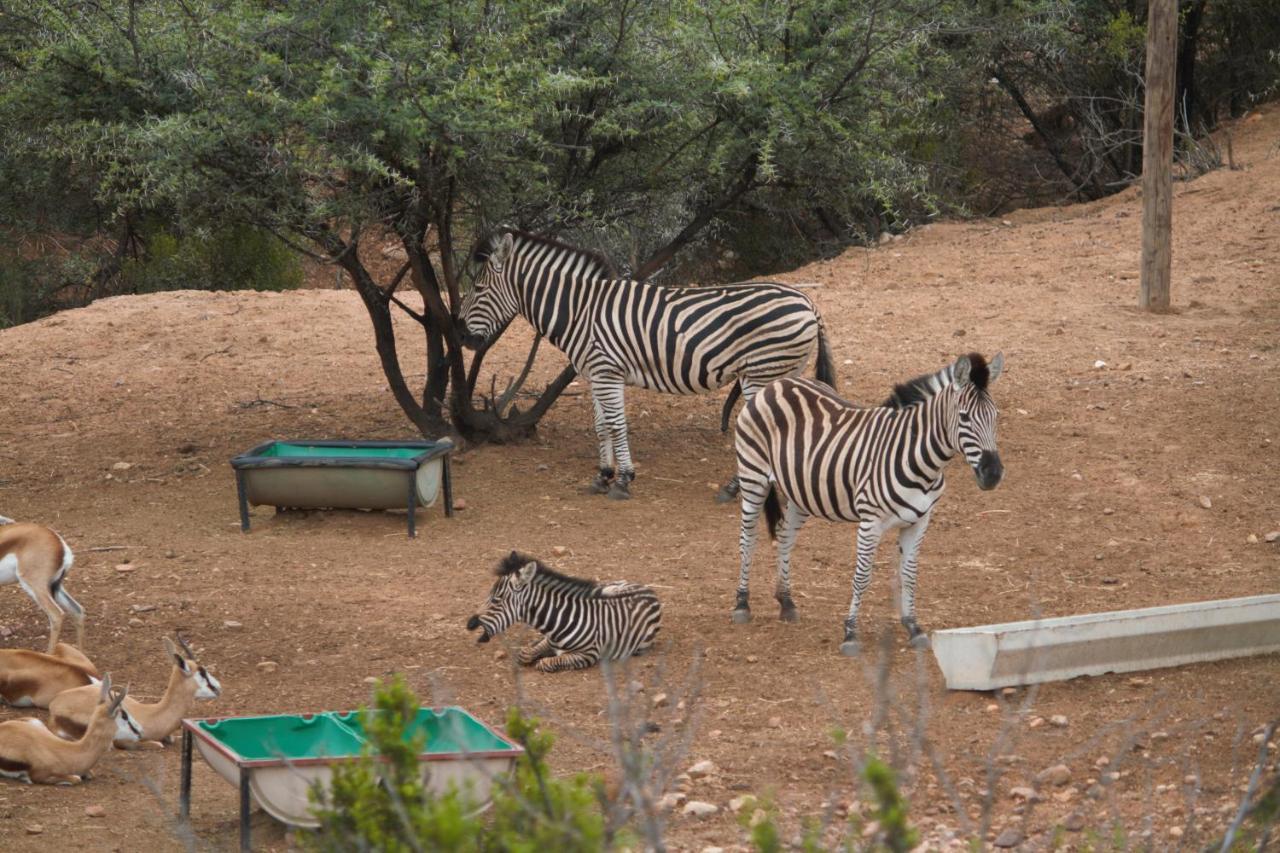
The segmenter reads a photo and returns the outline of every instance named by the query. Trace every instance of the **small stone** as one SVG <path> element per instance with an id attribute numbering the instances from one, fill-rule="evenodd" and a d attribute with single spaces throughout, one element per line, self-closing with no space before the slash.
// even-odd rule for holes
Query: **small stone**
<path id="1" fill-rule="evenodd" d="M 1109 757 L 1105 756 L 1100 756 L 1094 763 L 1096 768 L 1100 769 L 1109 766 L 1110 762 Z"/>
<path id="2" fill-rule="evenodd" d="M 1010 789 L 1010 796 L 1015 799 L 1032 803 L 1041 801 L 1041 797 L 1033 788 L 1024 786 L 1019 786 Z"/>
<path id="3" fill-rule="evenodd" d="M 985 708 L 986 712 L 991 713 L 999 712 L 1000 708 L 999 704 L 995 703 L 989 703 Z"/>
<path id="4" fill-rule="evenodd" d="M 1115 510 L 1110 507 L 1104 507 L 1101 514 L 1109 516 L 1114 514 Z"/>
<path id="5" fill-rule="evenodd" d="M 1078 481 L 1082 481 L 1083 477 L 1081 473 L 1077 472 L 1073 472 L 1071 475 L 1071 479 Z"/>
<path id="6" fill-rule="evenodd" d="M 1107 363 L 1103 360 L 1099 359 L 1094 362 L 1093 368 L 1099 370 L 1107 368 Z"/>
<path id="7" fill-rule="evenodd" d="M 1078 832 L 1084 828 L 1085 824 L 1084 816 L 1079 812 L 1073 812 L 1065 818 L 1062 825 L 1067 831 Z"/>
<path id="8" fill-rule="evenodd" d="M 121 573 L 129 573 L 135 571 L 136 567 L 130 563 L 127 562 L 118 564 L 114 567 L 116 572 Z"/>
<path id="9" fill-rule="evenodd" d="M 827 750 L 822 753 L 824 757 L 834 761 L 838 760 L 839 756 L 835 751 L 831 750 Z"/>
<path id="10" fill-rule="evenodd" d="M 566 546 L 558 545 L 557 546 L 553 546 L 552 551 L 553 556 L 558 557 L 563 557 L 569 554 L 569 550 Z"/>
<path id="11" fill-rule="evenodd" d="M 1128 371 L 1132 369 L 1132 362 L 1123 362 L 1119 364 L 1118 369 L 1121 371 Z"/>
<path id="12" fill-rule="evenodd" d="M 493 659 L 499 662 L 505 660 L 508 656 L 506 651 L 502 649 L 499 649 L 494 652 Z"/>
<path id="13" fill-rule="evenodd" d="M 1002 690 L 1002 695 L 1007 697 L 1016 695 L 1018 689 L 1014 687 L 1004 687 Z"/>
<path id="14" fill-rule="evenodd" d="M 101 805 L 93 804 L 86 807 L 84 811 L 85 815 L 89 817 L 101 817 L 105 816 L 106 812 L 105 808 Z"/>
<path id="15" fill-rule="evenodd" d="M 1189 774 L 1184 777 L 1183 781 L 1185 785 L 1190 786 L 1195 786 L 1198 782 L 1198 777 L 1193 774 Z"/>
<path id="16" fill-rule="evenodd" d="M 1179 826 L 1173 826 L 1169 828 L 1168 833 L 1171 838 L 1179 839 L 1183 836 L 1184 832 L 1183 828 Z"/>
<path id="17" fill-rule="evenodd" d="M 628 683 L 628 689 L 630 693 L 635 694 L 644 692 L 645 688 L 644 684 L 637 680 L 633 680 Z"/>
<path id="18" fill-rule="evenodd" d="M 996 848 L 1011 848 L 1015 847 L 1023 841 L 1024 835 L 1022 831 L 1015 827 L 1010 827 L 999 834 L 992 843 Z"/>
<path id="19" fill-rule="evenodd" d="M 453 508 L 456 510 L 465 510 L 467 507 L 467 501 L 463 498 L 455 498 L 453 501 Z"/>
<path id="20" fill-rule="evenodd" d="M 1036 716 L 1031 719 L 1028 724 L 1029 728 L 1036 729 L 1045 726 L 1045 721 L 1043 717 Z"/>
<path id="21" fill-rule="evenodd" d="M 768 719 L 768 727 L 777 729 L 782 727 L 782 718 L 778 716 L 773 716 Z"/>
<path id="22" fill-rule="evenodd" d="M 682 814 L 699 818 L 704 818 L 716 814 L 720 809 L 714 804 L 702 801 L 690 801 L 683 806 Z"/>
<path id="23" fill-rule="evenodd" d="M 1151 734 L 1151 740 L 1157 742 L 1163 741 L 1169 739 L 1170 736 L 1168 732 L 1162 731 L 1156 731 Z"/>
<path id="24" fill-rule="evenodd" d="M 1258 544 L 1259 540 L 1256 534 L 1250 533 L 1246 538 L 1247 544 Z"/>
<path id="25" fill-rule="evenodd" d="M 135 604 L 131 606 L 131 610 L 136 613 L 143 613 L 153 611 L 157 609 L 157 606 L 153 604 Z"/>
<path id="26" fill-rule="evenodd" d="M 278 663 L 270 660 L 265 660 L 257 663 L 257 669 L 264 673 L 272 673 L 278 670 Z"/>
<path id="27" fill-rule="evenodd" d="M 1280 540 L 1280 530 L 1275 530 L 1267 533 L 1264 537 L 1265 542 L 1269 543 L 1273 543 Z"/>
<path id="28" fill-rule="evenodd" d="M 1060 715 L 1052 715 L 1049 719 L 1050 724 L 1055 727 L 1064 728 L 1070 724 L 1067 716 L 1058 714 Z"/>
<path id="29" fill-rule="evenodd" d="M 745 658 L 747 663 L 754 663 L 758 662 L 759 658 L 754 655 L 749 655 Z"/>
<path id="30" fill-rule="evenodd" d="M 363 679 L 363 683 L 368 684 L 377 684 L 380 680 L 376 677 L 372 676 L 368 676 Z"/>
<path id="31" fill-rule="evenodd" d="M 1050 784 L 1060 787 L 1067 784 L 1070 780 L 1071 776 L 1071 770 L 1064 764 L 1059 764 L 1049 767 L 1036 776 L 1037 782 Z"/>
<path id="32" fill-rule="evenodd" d="M 967 331 L 963 328 L 958 328 L 953 332 L 953 336 L 958 337 L 964 337 Z"/>
<path id="33" fill-rule="evenodd" d="M 223 627 L 227 629 L 233 630 L 237 630 L 243 627 L 241 623 L 237 621 L 231 620 L 225 620 L 223 623 Z"/>
<path id="34" fill-rule="evenodd" d="M 683 793 L 679 792 L 672 792 L 664 795 L 659 801 L 658 806 L 661 811 L 671 811 L 681 805 L 687 800 L 687 796 Z"/>
<path id="35" fill-rule="evenodd" d="M 123 461 L 118 461 L 112 465 L 112 470 L 121 471 L 125 471 L 133 467 L 131 463 Z"/>
<path id="36" fill-rule="evenodd" d="M 757 808 L 752 813 L 748 823 L 749 828 L 754 828 L 768 819 L 768 815 L 765 810 Z"/>
<path id="37" fill-rule="evenodd" d="M 26 833 L 30 835 L 38 835 L 44 832 L 44 826 L 40 824 L 27 824 L 25 828 Z"/>
<path id="38" fill-rule="evenodd" d="M 1201 507 L 1205 509 L 1212 509 L 1212 502 L 1209 496 L 1202 495 L 1198 497 L 1198 502 Z"/>
<path id="39" fill-rule="evenodd" d="M 728 806 L 735 815 L 745 808 L 754 808 L 757 802 L 757 797 L 748 794 L 736 797 L 730 800 Z"/>
<path id="40" fill-rule="evenodd" d="M 661 691 L 653 696 L 651 701 L 653 708 L 659 708 L 667 706 L 669 703 L 669 698 L 667 694 Z"/>
<path id="41" fill-rule="evenodd" d="M 717 767 L 711 760 L 704 760 L 696 763 L 686 771 L 689 777 L 696 780 L 717 773 Z"/>
<path id="42" fill-rule="evenodd" d="M 141 619 L 135 616 L 129 619 L 128 624 L 132 627 L 140 627 L 145 625 L 145 622 Z"/>
<path id="43" fill-rule="evenodd" d="M 545 463 L 541 463 L 535 466 L 535 472 L 544 472 L 549 470 L 549 465 Z"/>

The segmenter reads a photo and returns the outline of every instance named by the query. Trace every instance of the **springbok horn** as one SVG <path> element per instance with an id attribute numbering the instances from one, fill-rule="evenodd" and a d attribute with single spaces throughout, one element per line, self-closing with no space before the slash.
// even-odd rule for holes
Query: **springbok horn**
<path id="1" fill-rule="evenodd" d="M 190 660 L 197 660 L 196 656 L 189 646 L 179 633 L 176 633 L 177 641 L 183 651 Z"/>
<path id="2" fill-rule="evenodd" d="M 99 702 L 101 703 L 105 702 L 109 699 L 111 688 L 111 677 L 108 672 L 104 677 L 101 683 Z"/>

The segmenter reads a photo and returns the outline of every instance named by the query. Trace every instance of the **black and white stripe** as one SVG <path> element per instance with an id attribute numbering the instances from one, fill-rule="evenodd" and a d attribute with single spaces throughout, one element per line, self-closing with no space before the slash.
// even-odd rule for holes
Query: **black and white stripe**
<path id="1" fill-rule="evenodd" d="M 776 595 L 784 621 L 797 618 L 789 583 L 791 552 L 800 528 L 810 516 L 858 523 L 856 562 L 852 599 L 844 627 L 843 654 L 855 654 L 858 607 L 870 580 L 875 551 L 883 534 L 897 528 L 900 554 L 901 618 L 917 648 L 929 645 L 915 618 L 915 593 L 918 549 L 934 507 L 944 488 L 943 469 L 956 453 L 962 453 L 984 490 L 996 487 L 1004 474 L 996 443 L 997 410 L 987 390 L 1003 368 L 1003 355 L 997 354 L 990 364 L 975 352 L 936 372 L 897 386 L 892 396 L 878 407 L 855 407 L 816 382 L 791 378 L 773 383 L 757 393 L 738 416 L 736 441 L 741 487 L 740 572 L 734 621 L 749 621 L 748 575 L 756 540 L 756 523 L 762 507 L 779 547 Z M 778 490 L 786 499 L 785 513 L 779 506 Z"/>
<path id="2" fill-rule="evenodd" d="M 818 379 L 833 385 L 834 371 L 821 320 L 805 293 L 780 283 L 758 282 L 703 287 L 671 287 L 617 278 L 602 257 L 542 237 L 506 230 L 483 242 L 475 257 L 482 265 L 460 311 L 468 342 L 474 345 L 491 337 L 518 313 L 568 356 L 572 365 L 590 381 L 600 461 L 593 489 L 619 499 L 629 497 L 629 484 L 635 474 L 628 441 L 623 386 L 632 385 L 668 393 L 687 394 L 707 392 L 737 381 L 745 400 L 770 381 L 799 374 L 816 354 Z"/>
<path id="3" fill-rule="evenodd" d="M 540 640 L 518 652 L 518 662 L 526 666 L 533 665 L 545 672 L 588 668 L 601 659 L 622 660 L 651 647 L 661 625 L 661 606 L 655 593 L 648 587 L 623 581 L 600 583 L 566 576 L 523 554 L 513 552 L 495 569 L 498 576 L 483 611 L 467 621 L 467 630 L 483 629 L 477 642 L 485 643 L 517 622 L 526 623 L 544 635 Z"/>

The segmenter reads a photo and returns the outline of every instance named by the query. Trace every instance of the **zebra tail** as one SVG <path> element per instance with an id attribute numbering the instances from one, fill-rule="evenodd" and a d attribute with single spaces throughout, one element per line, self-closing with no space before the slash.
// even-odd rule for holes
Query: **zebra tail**
<path id="1" fill-rule="evenodd" d="M 782 512 L 780 502 L 778 497 L 776 485 L 771 483 L 764 505 L 765 516 L 770 538 L 776 541 L 777 530 L 778 524 L 782 516 Z"/>
<path id="2" fill-rule="evenodd" d="M 733 408 L 737 401 L 741 396 L 741 380 L 736 380 L 724 404 L 722 413 L 721 428 L 721 433 L 727 433 Z"/>
<path id="3" fill-rule="evenodd" d="M 834 361 L 825 329 L 820 324 L 818 334 L 818 346 L 817 361 L 815 369 L 815 378 L 820 382 L 827 384 L 832 390 L 836 390 L 836 379 Z"/>

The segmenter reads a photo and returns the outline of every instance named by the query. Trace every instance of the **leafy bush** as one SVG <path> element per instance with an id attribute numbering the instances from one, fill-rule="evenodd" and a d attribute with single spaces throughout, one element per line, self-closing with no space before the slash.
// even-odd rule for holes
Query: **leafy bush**
<path id="1" fill-rule="evenodd" d="M 156 226 L 144 229 L 145 256 L 124 262 L 119 283 L 113 290 L 120 293 L 143 293 L 182 289 L 211 290 L 254 290 L 277 291 L 296 288 L 302 284 L 303 272 L 298 256 L 268 233 L 241 224 L 211 231 L 200 230 L 183 236 Z"/>
<path id="2" fill-rule="evenodd" d="M 433 796 L 422 782 L 417 756 L 425 746 L 421 734 L 407 739 L 406 728 L 417 712 L 418 700 L 399 677 L 375 691 L 375 713 L 364 712 L 363 723 L 369 739 L 369 751 L 360 761 L 335 767 L 330 790 L 314 789 L 312 795 L 320 825 L 316 833 L 303 839 L 304 847 L 317 851 L 377 850 L 382 851 L 436 850 L 447 851 L 597 851 L 613 846 L 599 804 L 603 789 L 598 779 L 582 773 L 563 780 L 552 777 L 546 760 L 555 738 L 539 729 L 538 720 L 523 717 L 515 708 L 508 713 L 507 734 L 525 749 L 512 778 L 494 781 L 492 808 L 478 815 L 468 792 L 452 790 L 443 796 Z"/>

